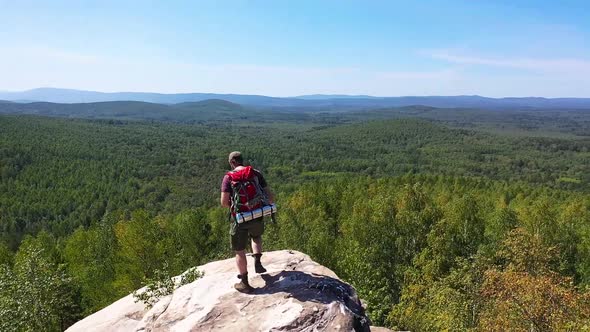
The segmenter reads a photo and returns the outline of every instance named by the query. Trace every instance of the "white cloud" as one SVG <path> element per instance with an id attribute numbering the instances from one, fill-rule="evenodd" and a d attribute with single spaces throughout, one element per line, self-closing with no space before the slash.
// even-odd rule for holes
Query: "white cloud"
<path id="1" fill-rule="evenodd" d="M 515 58 L 480 56 L 457 54 L 444 50 L 430 52 L 429 56 L 435 59 L 443 60 L 451 63 L 463 65 L 477 65 L 518 69 L 527 70 L 544 73 L 585 75 L 590 74 L 590 60 L 585 59 L 567 58 L 557 58 L 553 59 L 537 58 Z"/>

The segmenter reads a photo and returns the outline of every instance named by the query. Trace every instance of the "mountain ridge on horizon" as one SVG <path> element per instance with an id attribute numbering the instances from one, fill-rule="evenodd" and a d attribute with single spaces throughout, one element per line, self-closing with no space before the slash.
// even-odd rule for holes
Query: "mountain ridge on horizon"
<path id="1" fill-rule="evenodd" d="M 532 96 L 516 96 L 490 97 L 478 94 L 439 95 L 418 95 L 380 96 L 361 94 L 342 94 L 338 93 L 328 94 L 323 93 L 286 96 L 275 96 L 260 94 L 227 93 L 205 92 L 179 92 L 171 93 L 140 91 L 120 91 L 110 92 L 68 88 L 45 87 L 40 87 L 20 91 L 10 90 L 0 90 L 0 94 L 7 93 L 27 93 L 41 91 L 82 92 L 86 93 L 109 94 L 144 94 L 148 95 L 152 94 L 159 95 L 189 95 L 193 94 L 214 95 L 252 96 L 285 99 L 293 99 L 316 98 L 320 99 L 355 98 L 368 98 L 375 99 L 398 98 L 419 98 L 440 97 L 444 98 L 449 97 L 475 97 L 491 99 L 543 99 L 547 100 L 560 99 L 590 99 L 590 97 L 554 97 Z"/>
<path id="2" fill-rule="evenodd" d="M 101 92 L 95 91 L 44 87 L 23 91 L 16 91 L 10 92 L 0 91 L 0 100 L 19 102 L 31 102 L 35 101 L 59 103 L 86 103 L 112 101 L 139 101 L 163 104 L 175 104 L 187 102 L 196 102 L 212 99 L 219 99 L 242 105 L 261 107 L 298 107 L 329 108 L 338 107 L 359 109 L 419 105 L 446 108 L 482 108 L 486 109 L 517 108 L 541 108 L 590 109 L 590 98 L 509 97 L 495 98 L 476 95 L 440 96 L 413 96 L 381 97 L 366 95 L 327 94 L 317 94 L 288 97 L 276 97 L 261 95 L 208 93 L 169 93 L 137 92 Z"/>

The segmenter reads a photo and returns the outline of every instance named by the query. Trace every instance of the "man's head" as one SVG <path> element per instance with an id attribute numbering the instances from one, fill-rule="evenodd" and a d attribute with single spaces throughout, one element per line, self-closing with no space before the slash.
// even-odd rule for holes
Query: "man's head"
<path id="1" fill-rule="evenodd" d="M 241 152 L 237 151 L 236 151 L 229 153 L 228 161 L 232 169 L 237 167 L 238 166 L 243 166 L 243 158 Z"/>

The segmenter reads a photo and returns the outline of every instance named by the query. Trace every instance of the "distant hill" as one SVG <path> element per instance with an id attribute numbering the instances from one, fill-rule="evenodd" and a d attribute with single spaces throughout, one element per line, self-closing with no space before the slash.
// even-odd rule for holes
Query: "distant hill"
<path id="1" fill-rule="evenodd" d="M 376 108 L 332 107 L 328 109 L 305 107 L 276 107 L 270 108 L 242 105 L 219 99 L 211 99 L 196 102 L 187 102 L 176 104 L 161 104 L 133 101 L 121 101 L 73 104 L 40 102 L 24 103 L 0 102 L 0 114 L 36 115 L 71 118 L 173 122 L 178 123 L 187 123 L 202 122 L 228 124 L 233 123 L 266 124 L 283 123 L 329 126 L 345 123 L 406 118 L 418 118 L 446 123 L 454 127 L 492 131 L 514 134 L 523 133 L 527 135 L 578 138 L 590 138 L 590 109 L 504 109 L 454 108 L 436 108 L 428 106 L 411 106 Z"/>
<path id="2" fill-rule="evenodd" d="M 32 114 L 37 115 L 65 117 L 88 118 L 109 118 L 153 120 L 198 120 L 202 118 L 207 118 L 210 113 L 226 112 L 230 111 L 237 112 L 244 112 L 243 107 L 239 105 L 219 100 L 208 100 L 196 103 L 190 103 L 175 105 L 170 105 L 133 101 L 118 101 L 87 103 L 69 104 L 44 102 L 24 103 L 8 103 L 0 105 L 0 113 Z"/>
<path id="3" fill-rule="evenodd" d="M 12 100 L 28 100 L 43 101 L 57 103 L 85 103 L 115 101 L 139 101 L 163 104 L 174 104 L 188 102 L 196 102 L 213 99 L 221 99 L 240 104 L 274 106 L 289 106 L 292 104 L 283 98 L 277 98 L 264 96 L 250 95 L 223 94 L 193 93 L 168 94 L 137 92 L 124 92 L 108 93 L 89 91 L 65 89 L 49 88 L 40 88 L 21 92 L 0 92 L 0 99 Z"/>
<path id="4" fill-rule="evenodd" d="M 138 101 L 162 104 L 175 104 L 215 99 L 219 99 L 238 104 L 248 106 L 280 108 L 316 108 L 324 110 L 345 109 L 370 109 L 388 107 L 399 107 L 417 105 L 444 108 L 513 109 L 590 109 L 590 98 L 541 98 L 537 97 L 509 98 L 491 98 L 479 96 L 416 96 L 394 97 L 377 97 L 361 95 L 357 96 L 347 95 L 312 95 L 284 98 L 255 95 L 196 93 L 167 94 L 136 92 L 124 92 L 108 93 L 89 91 L 49 88 L 40 88 L 21 92 L 0 92 L 0 99 L 13 101 L 22 100 L 31 100 L 58 103 L 89 103 L 113 101 Z"/>
<path id="5" fill-rule="evenodd" d="M 339 96 L 334 98 L 318 99 L 313 99 L 314 101 L 328 103 L 335 106 L 355 106 L 361 108 L 394 107 L 400 107 L 418 105 L 441 108 L 468 108 L 491 109 L 500 109 L 504 108 L 513 109 L 533 108 L 550 109 L 590 109 L 590 98 L 544 98 L 534 97 L 512 98 L 491 98 L 479 96 L 417 96 L 395 97 L 372 97 L 364 98 L 361 96 L 352 97 Z"/>
<path id="6" fill-rule="evenodd" d="M 147 119 L 152 117 L 157 114 L 165 114 L 169 111 L 168 106 L 164 105 L 141 102 L 130 101 L 118 101 L 116 102 L 93 103 L 71 104 L 64 104 L 45 102 L 23 103 L 15 103 L 0 105 L 0 113 L 32 114 L 37 115 L 65 117 L 88 118 L 124 118 L 133 117 L 139 115 Z"/>
<path id="7" fill-rule="evenodd" d="M 318 94 L 314 94 L 312 95 L 306 95 L 294 97 L 294 98 L 306 100 L 315 100 L 336 99 L 379 99 L 383 97 L 377 97 L 366 95 L 334 95 Z"/>
<path id="8" fill-rule="evenodd" d="M 175 104 L 174 107 L 185 108 L 205 108 L 214 107 L 218 109 L 221 109 L 233 111 L 243 111 L 244 107 L 238 104 L 230 102 L 225 100 L 219 99 L 210 99 L 197 102 L 187 102 Z"/>
<path id="9" fill-rule="evenodd" d="M 119 101 L 84 103 L 55 103 L 45 102 L 23 103 L 0 103 L 0 114 L 21 114 L 73 118 L 102 119 L 137 120 L 150 120 L 180 122 L 201 121 L 237 121 L 250 120 L 258 122 L 276 120 L 285 114 L 288 118 L 290 113 L 286 112 L 267 110 L 258 110 L 216 98 L 197 102 L 189 102 L 170 105 L 135 101 Z"/>

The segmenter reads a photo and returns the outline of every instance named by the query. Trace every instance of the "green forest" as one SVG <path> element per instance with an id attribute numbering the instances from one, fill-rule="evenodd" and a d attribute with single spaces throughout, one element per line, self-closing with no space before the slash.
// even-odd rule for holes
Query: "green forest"
<path id="1" fill-rule="evenodd" d="M 372 324 L 413 331 L 590 331 L 590 126 L 589 115 L 581 111 L 512 112 L 504 117 L 489 111 L 432 109 L 408 108 L 359 112 L 310 112 L 299 114 L 284 110 L 268 118 L 263 111 L 230 120 L 231 109 L 196 119 L 124 118 L 85 119 L 25 115 L 0 115 L 0 331 L 59 331 L 163 275 L 172 276 L 212 260 L 231 257 L 227 211 L 218 206 L 220 181 L 228 169 L 227 153 L 239 149 L 250 163 L 264 174 L 275 193 L 279 211 L 276 223 L 269 223 L 264 238 L 265 250 L 291 249 L 302 251 L 354 286 L 365 303 Z"/>

